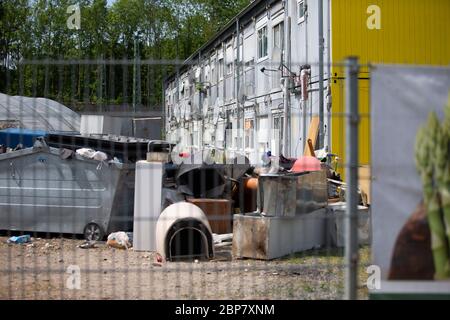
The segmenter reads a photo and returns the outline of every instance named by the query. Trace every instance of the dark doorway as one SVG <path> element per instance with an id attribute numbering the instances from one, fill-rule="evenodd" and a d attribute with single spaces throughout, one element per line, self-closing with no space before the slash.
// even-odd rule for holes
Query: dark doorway
<path id="1" fill-rule="evenodd" d="M 179 260 L 207 259 L 213 257 L 213 247 L 212 236 L 206 227 L 200 222 L 194 219 L 186 219 L 175 223 L 168 232 L 166 239 L 166 256 L 170 261 Z"/>
<path id="2" fill-rule="evenodd" d="M 176 232 L 171 240 L 170 247 L 170 256 L 172 260 L 188 259 L 199 258 L 204 258 L 208 255 L 205 252 L 205 245 L 202 234 L 199 230 L 188 228 L 182 229 Z"/>

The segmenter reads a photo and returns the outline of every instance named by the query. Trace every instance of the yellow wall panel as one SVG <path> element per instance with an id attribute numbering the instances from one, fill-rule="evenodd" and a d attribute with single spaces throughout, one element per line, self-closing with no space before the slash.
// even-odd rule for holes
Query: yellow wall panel
<path id="1" fill-rule="evenodd" d="M 362 65 L 381 63 L 431 65 L 450 65 L 450 0 L 331 0 L 331 48 L 333 81 L 332 86 L 333 103 L 332 110 L 332 152 L 340 155 L 342 165 L 345 160 L 345 120 L 343 115 L 345 111 L 344 86 L 344 68 L 338 65 L 348 56 L 358 56 Z M 361 79 L 359 96 L 361 117 L 359 147 L 359 160 L 361 164 L 370 164 L 370 130 L 369 81 Z M 381 10 L 381 30 L 368 30 L 367 25 L 367 8 L 371 5 L 378 5 Z M 368 68 L 364 66 L 361 70 L 361 78 L 370 77 Z"/>

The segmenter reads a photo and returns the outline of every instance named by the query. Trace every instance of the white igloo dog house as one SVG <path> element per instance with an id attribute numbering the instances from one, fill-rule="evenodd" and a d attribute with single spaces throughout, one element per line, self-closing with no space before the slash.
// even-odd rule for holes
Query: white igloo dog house
<path id="1" fill-rule="evenodd" d="M 200 208 L 193 204 L 185 202 L 179 202 L 167 207 L 161 214 L 158 219 L 156 227 L 156 245 L 158 253 L 162 255 L 164 259 L 169 261 L 189 259 L 212 259 L 214 256 L 213 240 L 211 228 L 206 216 Z"/>

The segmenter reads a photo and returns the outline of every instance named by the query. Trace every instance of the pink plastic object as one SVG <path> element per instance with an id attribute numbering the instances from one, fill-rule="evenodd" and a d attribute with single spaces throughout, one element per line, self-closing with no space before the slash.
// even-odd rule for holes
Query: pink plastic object
<path id="1" fill-rule="evenodd" d="M 319 160 L 317 158 L 309 156 L 304 156 L 299 158 L 298 158 L 294 164 L 291 170 L 293 172 L 299 173 L 306 172 L 320 171 L 321 169 L 321 164 Z"/>

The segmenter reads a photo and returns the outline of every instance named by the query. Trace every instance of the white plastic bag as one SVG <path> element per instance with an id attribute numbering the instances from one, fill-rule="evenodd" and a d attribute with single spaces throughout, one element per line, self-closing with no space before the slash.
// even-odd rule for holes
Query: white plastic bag
<path id="1" fill-rule="evenodd" d="M 100 151 L 96 151 L 96 153 L 95 151 L 92 157 L 94 160 L 101 161 L 105 161 L 109 158 L 108 157 L 105 153 Z"/>
<path id="2" fill-rule="evenodd" d="M 116 233 L 111 233 L 108 237 L 107 241 L 107 245 L 114 248 L 121 249 L 127 249 L 131 246 L 130 241 L 128 235 L 124 232 L 114 232 Z"/>
<path id="3" fill-rule="evenodd" d="M 81 148 L 76 151 L 77 154 L 81 156 L 89 159 L 93 159 L 99 161 L 106 161 L 108 158 L 107 154 L 103 152 L 99 151 L 96 151 L 92 149 L 86 148 Z"/>
<path id="4" fill-rule="evenodd" d="M 92 159 L 95 153 L 95 150 L 87 148 L 82 148 L 77 150 L 76 149 L 76 153 L 81 156 L 90 159 Z"/>

